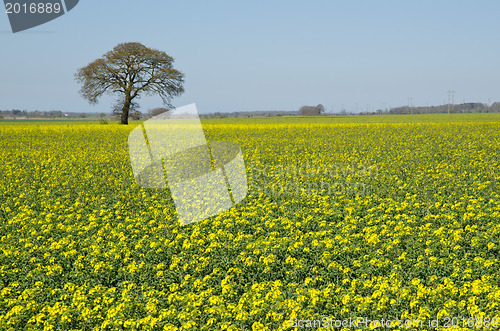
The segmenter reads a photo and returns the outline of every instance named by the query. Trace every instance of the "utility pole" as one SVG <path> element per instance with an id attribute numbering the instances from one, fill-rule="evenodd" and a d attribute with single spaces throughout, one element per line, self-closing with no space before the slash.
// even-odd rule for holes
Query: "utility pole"
<path id="1" fill-rule="evenodd" d="M 448 114 L 450 114 L 450 108 L 451 90 L 448 90 Z"/>
<path id="2" fill-rule="evenodd" d="M 454 102 L 454 97 L 455 91 L 453 90 L 449 90 L 448 93 L 448 113 L 449 115 L 452 111 L 453 106 Z"/>

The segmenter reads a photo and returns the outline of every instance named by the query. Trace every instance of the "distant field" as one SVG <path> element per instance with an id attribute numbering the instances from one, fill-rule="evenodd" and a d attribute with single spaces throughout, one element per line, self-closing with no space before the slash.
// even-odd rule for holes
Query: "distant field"
<path id="1" fill-rule="evenodd" d="M 203 123 L 243 123 L 247 122 L 254 123 L 330 123 L 429 123 L 452 122 L 500 122 L 500 113 L 467 113 L 463 114 L 421 114 L 411 115 L 374 115 L 352 116 L 318 116 L 304 117 L 300 116 L 284 117 L 266 117 L 244 118 L 208 119 L 202 119 Z"/>
<path id="2" fill-rule="evenodd" d="M 463 114 L 427 114 L 405 115 L 374 115 L 352 116 L 312 116 L 308 117 L 300 116 L 251 117 L 206 119 L 201 119 L 202 123 L 211 124 L 234 124 L 243 123 L 260 124 L 299 123 L 319 123 L 323 124 L 330 123 L 437 123 L 446 122 L 450 123 L 463 122 L 500 122 L 500 113 L 467 113 Z M 70 123 L 87 124 L 97 124 L 99 119 L 67 119 L 61 120 L 55 119 L 33 120 L 34 119 L 23 120 L 1 119 L 0 125 L 11 124 L 29 124 L 33 123 L 38 124 L 66 124 Z M 108 120 L 109 124 L 118 124 L 119 120 Z M 129 120 L 130 126 L 143 121 L 137 121 Z"/>
<path id="3" fill-rule="evenodd" d="M 291 327 L 300 320 L 364 318 L 396 321 L 440 319 L 440 330 L 451 330 L 444 327 L 447 317 L 459 316 L 459 326 L 452 330 L 469 330 L 471 322 L 500 323 L 500 114 L 461 114 L 323 117 L 272 117 L 201 120 L 208 140 L 230 140 L 241 145 L 249 182 L 249 194 L 238 206 L 214 217 L 183 227 L 178 224 L 175 208 L 167 191 L 141 188 L 134 182 L 127 147 L 127 136 L 139 121 L 128 126 L 77 121 L 0 121 L 0 330 L 91 330 L 96 329 L 165 330 L 297 330 Z M 401 330 L 428 329 L 417 324 Z"/>

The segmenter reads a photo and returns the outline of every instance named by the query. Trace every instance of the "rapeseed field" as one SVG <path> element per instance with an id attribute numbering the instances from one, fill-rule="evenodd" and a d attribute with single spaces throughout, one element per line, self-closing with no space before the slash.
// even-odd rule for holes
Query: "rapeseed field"
<path id="1" fill-rule="evenodd" d="M 343 330 L 385 329 L 377 323 L 340 325 L 333 322 L 361 319 L 365 321 L 422 321 L 422 325 L 393 325 L 387 329 L 402 330 L 440 329 L 445 330 L 500 329 L 500 118 L 495 114 L 419 116 L 338 118 L 280 118 L 209 120 L 202 123 L 208 141 L 232 141 L 240 145 L 247 169 L 249 193 L 239 205 L 214 217 L 181 227 L 168 190 L 145 189 L 134 183 L 126 138 L 135 125 L 60 122 L 0 123 L 0 330 L 267 330 L 326 329 Z"/>

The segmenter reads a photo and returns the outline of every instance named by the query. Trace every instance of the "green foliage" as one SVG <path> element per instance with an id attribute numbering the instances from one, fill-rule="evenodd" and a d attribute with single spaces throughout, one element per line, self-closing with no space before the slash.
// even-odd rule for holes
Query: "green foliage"
<path id="1" fill-rule="evenodd" d="M 243 202 L 222 214 L 182 227 L 178 224 L 175 208 L 168 191 L 141 188 L 135 183 L 128 160 L 127 137 L 132 127 L 68 122 L 0 123 L 0 330 L 81 330 L 106 329 L 169 330 L 290 330 L 290 319 L 355 318 L 427 319 L 450 316 L 499 319 L 500 311 L 500 205 L 499 116 L 494 114 L 454 115 L 450 117 L 438 115 L 408 116 L 419 123 L 400 123 L 401 116 L 379 116 L 394 122 L 362 122 L 375 117 L 313 118 L 209 119 L 202 123 L 209 140 L 230 140 L 240 144 L 247 167 L 249 193 Z M 321 183 L 363 183 L 367 189 L 362 193 L 321 190 Z M 300 191 L 268 191 L 270 184 L 277 188 L 296 182 Z"/>

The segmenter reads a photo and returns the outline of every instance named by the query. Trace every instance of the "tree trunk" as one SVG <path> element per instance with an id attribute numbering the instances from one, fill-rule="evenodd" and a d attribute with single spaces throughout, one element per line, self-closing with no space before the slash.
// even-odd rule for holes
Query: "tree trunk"
<path id="1" fill-rule="evenodd" d="M 121 123 L 127 125 L 128 123 L 128 119 L 131 102 L 131 97 L 128 95 L 126 95 L 124 105 L 122 109 L 121 119 Z"/>

